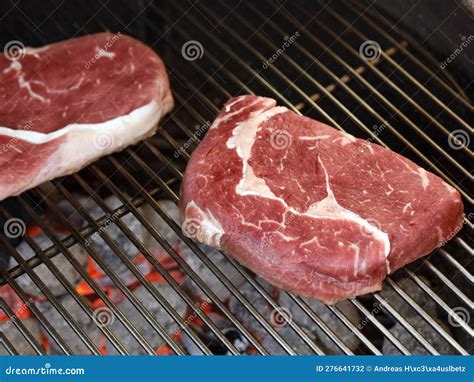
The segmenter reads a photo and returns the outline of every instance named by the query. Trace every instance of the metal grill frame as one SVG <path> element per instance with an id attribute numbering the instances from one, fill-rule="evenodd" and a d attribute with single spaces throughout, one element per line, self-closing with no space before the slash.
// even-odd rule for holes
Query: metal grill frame
<path id="1" fill-rule="evenodd" d="M 183 175 L 182 169 L 156 147 L 152 138 L 141 144 L 174 175 L 164 180 L 141 158 L 136 147 L 124 150 L 150 179 L 153 188 L 145 188 L 113 155 L 106 158 L 116 172 L 123 176 L 137 193 L 132 198 L 127 195 L 94 163 L 88 168 L 123 204 L 113 211 L 78 173 L 71 176 L 105 213 L 104 217 L 95 219 L 83 208 L 74 194 L 63 185 L 61 179 L 52 181 L 54 188 L 90 224 L 81 231 L 76 230 L 57 206 L 52 196 L 40 188 L 34 190 L 72 235 L 61 239 L 47 227 L 26 193 L 16 198 L 36 223 L 53 241 L 52 247 L 43 250 L 26 234 L 24 239 L 37 255 L 25 261 L 1 234 L 0 240 L 19 265 L 11 269 L 0 269 L 1 281 L 8 284 L 29 308 L 45 330 L 65 354 L 73 354 L 71 349 L 54 327 L 30 301 L 28 296 L 17 283 L 16 278 L 26 273 L 66 321 L 92 354 L 101 354 L 100 348 L 35 273 L 34 268 L 44 263 L 88 316 L 92 319 L 94 312 L 51 260 L 61 252 L 148 355 L 156 352 L 134 325 L 133 318 L 124 315 L 69 251 L 73 245 L 80 244 L 175 354 L 185 354 L 184 350 L 131 292 L 120 278 L 92 248 L 83 245 L 86 238 L 97 232 L 140 282 L 204 354 L 213 354 L 207 345 L 127 257 L 106 231 L 99 230 L 108 215 L 119 216 L 115 223 L 231 354 L 240 354 L 235 346 L 156 259 L 150 251 L 120 219 L 127 214 L 133 214 L 152 236 L 259 354 L 268 354 L 267 350 L 181 257 L 165 238 L 140 212 L 140 206 L 149 205 L 173 230 L 267 332 L 287 354 L 296 354 L 295 350 L 273 325 L 194 242 L 184 236 L 180 228 L 156 201 L 163 196 L 177 203 L 179 199 L 172 187 L 179 183 Z M 188 13 L 198 6 L 183 9 L 181 5 L 170 3 L 173 13 L 181 14 L 177 21 L 151 3 L 152 13 L 168 22 L 169 29 L 188 41 L 194 37 L 177 23 L 183 18 L 236 63 L 280 102 L 298 114 L 305 108 L 312 108 L 334 127 L 346 131 L 340 123 L 316 102 L 322 98 L 329 100 L 348 118 L 371 137 L 373 132 L 351 110 L 356 103 L 387 127 L 426 166 L 458 190 L 465 200 L 472 202 L 469 193 L 438 164 L 432 161 L 350 87 L 355 79 L 426 141 L 464 176 L 459 182 L 470 176 L 469 171 L 409 118 L 363 76 L 369 72 L 379 78 L 421 114 L 441 133 L 449 137 L 450 131 L 425 108 L 408 94 L 378 67 L 379 62 L 363 61 L 355 48 L 339 36 L 319 17 L 317 25 L 336 40 L 354 59 L 349 63 L 314 34 L 308 33 L 307 37 L 346 70 L 348 75 L 340 77 L 297 41 L 292 46 L 334 81 L 327 86 L 312 76 L 289 55 L 284 54 L 279 58 L 295 69 L 318 90 L 316 94 L 308 94 L 275 65 L 268 68 L 304 101 L 295 104 L 261 74 L 234 52 L 228 43 L 214 34 Z M 461 105 L 469 109 L 471 102 L 409 51 L 415 43 L 405 38 L 400 41 L 383 30 L 383 23 L 372 9 L 351 1 L 347 5 L 360 19 L 393 44 L 382 52 L 381 60 L 418 89 L 456 122 L 457 126 L 472 131 L 471 126 L 401 65 L 392 56 L 399 53 L 426 73 Z M 158 131 L 157 137 L 189 159 L 189 153 L 184 151 L 169 126 L 178 127 L 180 132 L 196 143 L 200 140 L 180 117 L 180 111 L 184 111 L 203 124 L 207 119 L 188 101 L 192 98 L 215 116 L 220 108 L 190 81 L 187 85 L 192 95 L 174 92 L 177 106 Z M 223 19 L 207 6 L 200 3 L 198 11 L 243 46 L 260 62 L 266 59 L 256 48 L 248 45 L 241 35 L 226 24 L 226 17 L 238 20 L 244 29 L 258 31 L 259 22 L 267 24 L 277 33 L 284 34 L 284 30 L 250 3 L 246 5 L 256 17 L 249 22 L 239 9 L 220 2 L 227 16 Z M 472 350 L 465 348 L 416 302 L 394 277 L 388 276 L 384 283 L 384 288 L 403 300 L 410 307 L 459 354 L 468 354 Z M 373 297 L 393 319 L 406 329 L 429 354 L 440 353 L 381 293 L 374 293 Z M 283 291 L 329 337 L 344 355 L 354 353 L 338 336 L 309 306 L 305 299 Z M 410 350 L 366 308 L 358 297 L 349 301 L 401 354 L 411 354 Z M 315 15 L 295 2 L 295 8 L 311 21 L 323 14 L 329 14 L 362 41 L 370 39 L 352 23 L 332 9 L 330 4 L 318 1 L 321 8 Z M 467 292 L 462 290 L 427 257 L 416 263 L 426 267 L 468 308 L 474 305 Z M 399 271 L 412 281 L 449 316 L 453 308 L 425 281 L 412 270 L 405 268 Z M 336 305 L 326 307 L 374 354 L 382 354 L 380 349 Z M 232 258 L 224 254 L 231 264 L 274 310 L 281 306 L 249 271 L 242 267 Z M 0 297 L 0 307 L 38 355 L 44 352 L 38 341 L 27 329 L 4 300 Z M 226 78 L 246 93 L 253 94 L 252 87 L 226 68 L 214 52 L 206 52 L 206 58 L 217 72 L 224 71 Z M 287 324 L 314 354 L 325 354 L 316 340 L 291 319 Z M 196 61 L 188 63 L 225 99 L 232 96 L 219 81 Z M 447 249 L 441 248 L 435 251 L 472 284 L 472 275 L 467 268 L 471 261 L 463 265 Z M 120 340 L 106 325 L 99 328 L 120 354 L 129 354 Z M 282 5 L 270 4 L 293 27 L 307 29 Z M 20 353 L 4 334 L 0 332 L 0 340 L 11 355 Z M 261 43 L 272 49 L 279 48 L 266 34 L 254 33 Z M 472 254 L 472 247 L 459 235 L 454 238 L 455 245 Z M 454 314 L 454 319 L 467 335 L 473 335 L 472 327 Z M 354 104 L 344 104 L 335 94 L 336 89 L 354 98 Z M 170 57 L 181 58 L 180 49 L 171 44 Z M 0 205 L 0 211 L 7 219 L 12 217 L 11 212 Z M 373 140 L 387 148 L 387 143 L 376 135 Z M 147 18 L 147 26 L 158 33 L 159 29 Z M 466 218 L 466 226 L 472 231 L 472 223 Z M 172 81 L 177 76 L 171 72 Z"/>

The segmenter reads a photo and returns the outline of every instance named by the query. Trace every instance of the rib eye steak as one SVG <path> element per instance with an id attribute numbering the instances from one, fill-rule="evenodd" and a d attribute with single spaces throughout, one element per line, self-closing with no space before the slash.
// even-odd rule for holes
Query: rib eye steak
<path id="1" fill-rule="evenodd" d="M 309 118 L 298 115 L 284 107 L 277 106 L 273 99 L 247 95 L 229 100 L 189 160 L 181 188 L 180 211 L 183 231 L 187 235 L 213 247 L 221 248 L 244 265 L 276 286 L 330 303 L 379 290 L 384 279 L 388 274 L 429 253 L 453 234 L 463 221 L 463 207 L 459 193 L 438 177 L 397 153 L 366 140 L 359 139 Z"/>
<path id="2" fill-rule="evenodd" d="M 20 193 L 50 179 L 75 172 L 100 157 L 135 143 L 153 134 L 160 118 L 172 109 L 173 102 L 164 65 L 159 56 L 143 43 L 122 34 L 101 33 L 64 41 L 39 48 L 27 48 L 5 53 L 0 59 L 0 200 Z"/>

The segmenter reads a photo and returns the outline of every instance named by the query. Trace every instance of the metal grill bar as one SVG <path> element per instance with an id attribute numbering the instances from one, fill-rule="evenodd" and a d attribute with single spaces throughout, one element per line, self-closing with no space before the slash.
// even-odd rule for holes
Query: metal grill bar
<path id="1" fill-rule="evenodd" d="M 408 59 L 412 60 L 419 67 L 429 74 L 431 79 L 435 80 L 438 84 L 442 86 L 444 90 L 448 92 L 466 107 L 471 109 L 472 105 L 464 94 L 462 89 L 458 86 L 456 91 L 439 77 L 437 72 L 435 73 L 414 55 L 409 52 L 403 45 L 401 49 Z M 379 20 L 378 16 L 374 11 L 372 7 L 369 7 L 368 10 L 372 17 L 368 17 L 365 13 L 360 13 L 356 8 L 361 6 L 357 2 L 350 0 L 347 5 L 355 14 L 360 14 L 363 20 L 386 39 L 395 45 L 397 44 L 396 40 L 383 28 L 378 25 L 374 20 Z M 403 33 L 396 24 L 394 28 L 398 34 L 403 34 Z M 410 38 L 410 43 L 417 43 L 414 39 Z M 456 86 L 456 82 L 452 80 L 452 84 Z"/>
<path id="2" fill-rule="evenodd" d="M 75 197 L 60 184 L 56 182 L 57 189 L 75 208 L 100 235 L 109 246 L 127 266 L 139 280 L 141 284 L 145 286 L 150 293 L 176 321 L 190 337 L 194 340 L 196 345 L 205 353 L 210 354 L 209 350 L 195 334 L 188 330 L 188 327 L 180 316 L 163 297 L 151 284 L 130 260 L 110 237 L 107 233 L 102 231 L 95 221 L 82 207 Z M 163 327 L 157 321 L 145 307 L 140 303 L 139 310 L 145 312 L 147 320 L 153 327 L 178 354 L 183 354 L 182 350 L 174 342 Z M 116 223 L 120 228 L 144 254 L 152 258 L 152 255 L 138 240 L 135 236 L 120 220 L 116 220 Z M 98 205 L 106 212 L 110 210 L 102 200 L 89 188 L 83 180 L 81 184 Z M 127 297 L 134 296 L 127 292 Z"/>
<path id="3" fill-rule="evenodd" d="M 396 319 L 407 331 L 411 333 L 420 344 L 432 354 L 437 355 L 441 354 L 415 329 L 415 327 L 408 322 L 385 298 L 381 297 L 379 293 L 374 294 L 374 296 L 377 300 L 392 316 L 396 318 Z"/>
<path id="4" fill-rule="evenodd" d="M 11 308 L 6 304 L 3 298 L 0 298 L 0 308 L 6 313 L 9 318 L 10 322 L 12 322 L 22 335 L 26 339 L 28 343 L 34 350 L 38 355 L 44 355 L 44 352 L 39 343 L 38 343 L 36 338 L 34 338 L 21 321 L 17 319 L 15 314 Z M 2 331 L 2 338 L 6 338 Z"/>
<path id="5" fill-rule="evenodd" d="M 431 298 L 437 302 L 439 306 L 443 307 L 443 308 L 448 314 L 452 311 L 447 304 L 441 299 L 439 297 L 432 289 L 415 274 L 411 270 L 406 270 L 412 280 L 416 282 L 426 293 L 430 295 Z M 472 329 L 463 321 L 456 316 L 452 316 L 457 322 L 457 324 L 463 327 L 468 333 L 472 333 Z M 472 307 L 472 301 L 467 305 Z"/>
<path id="6" fill-rule="evenodd" d="M 25 267 L 26 272 L 40 290 L 44 295 L 61 314 L 64 318 L 77 335 L 82 339 L 84 343 L 90 351 L 94 354 L 100 354 L 97 348 L 91 339 L 73 318 L 67 310 L 61 305 L 56 297 L 51 291 L 37 275 L 33 272 L 29 268 Z M 12 249 L 11 253 L 14 259 L 20 264 L 22 263 L 22 258 L 12 247 L 8 247 Z M 59 273 L 58 268 L 54 269 Z M 5 241 L 4 244 L 8 242 Z"/>
<path id="7" fill-rule="evenodd" d="M 311 40 L 318 44 L 326 52 L 338 62 L 342 64 L 346 68 L 363 84 L 374 94 L 376 94 L 384 103 L 422 136 L 426 140 L 434 147 L 438 150 L 462 172 L 466 175 L 469 174 L 467 170 L 453 158 L 412 121 L 408 118 L 373 86 L 346 62 L 342 59 L 323 43 L 314 35 L 310 35 Z M 343 88 L 357 99 L 367 110 L 378 118 L 381 123 L 386 123 L 391 129 L 395 131 L 394 127 L 389 124 L 359 96 L 347 86 Z M 429 118 L 431 122 L 448 134 L 450 132 L 423 109 L 424 114 Z M 332 36 L 337 39 L 337 35 L 330 29 L 324 21 L 318 21 L 319 25 Z M 339 42 L 344 45 L 356 58 L 360 59 L 360 54 L 342 40 Z M 302 51 L 313 59 L 315 59 L 308 51 L 303 48 Z M 295 18 L 285 17 L 288 20 L 298 22 Z M 270 19 L 268 23 L 273 25 L 281 31 Z M 308 14 L 303 8 L 299 8 L 303 13 Z M 382 78 L 391 82 L 384 74 Z M 402 44 L 397 42 L 396 46 L 400 48 Z M 410 142 L 409 146 L 412 150 L 414 147 Z M 296 41 L 295 46 L 301 47 Z M 406 100 L 412 100 L 407 95 Z M 432 162 L 428 161 L 429 165 L 433 166 Z M 255 13 L 259 13 L 255 8 Z M 391 55 L 385 53 L 387 57 Z M 374 67 L 376 63 L 371 63 Z M 399 137 L 403 137 L 400 133 Z M 284 16 L 287 16 L 286 11 Z"/>
<path id="8" fill-rule="evenodd" d="M 372 93 L 376 95 L 399 116 L 436 148 L 451 162 L 467 176 L 469 176 L 469 172 L 457 162 L 414 123 L 408 118 L 373 86 L 361 76 L 357 73 L 343 60 L 338 56 L 333 54 L 331 50 L 325 47 L 326 51 L 345 67 L 349 69 Z M 435 125 L 448 134 L 450 133 L 424 109 L 416 103 L 391 80 L 378 69 L 371 62 L 362 60 L 358 52 L 343 40 L 338 37 L 324 21 L 318 21 L 318 24 L 339 43 L 345 47 L 357 59 L 365 62 L 368 67 L 379 76 L 394 89 L 403 96 L 408 103 L 412 104 Z M 428 164 L 440 175 L 467 198 L 470 198 L 460 187 L 437 166 L 424 155 L 401 134 L 397 133 L 395 129 L 390 126 L 399 139 L 403 141 L 406 145 Z M 303 7 L 297 7 L 301 12 L 309 16 L 309 13 Z M 367 109 L 372 113 L 376 113 L 383 123 L 383 119 L 372 108 Z M 319 40 L 312 34 L 311 39 L 316 42 Z M 343 23 L 349 28 L 349 22 Z M 389 56 L 384 53 L 384 57 Z"/>
<path id="9" fill-rule="evenodd" d="M 7 350 L 10 356 L 11 355 L 18 355 L 18 353 L 12 344 L 3 333 L 4 332 L 0 332 L 0 342 Z"/>
<path id="10" fill-rule="evenodd" d="M 243 42 L 237 35 L 233 34 L 239 41 L 239 42 L 243 43 Z M 206 10 L 208 14 L 212 14 L 212 11 L 211 13 L 208 9 Z M 400 348 L 401 350 L 405 350 L 406 349 Z M 386 329 L 384 334 L 388 334 L 386 332 Z M 241 22 L 244 20 L 240 19 Z M 231 29 L 230 32 L 231 33 L 232 33 Z M 204 7 L 202 8 L 207 8 L 205 7 Z"/>
<path id="11" fill-rule="evenodd" d="M 70 348 L 60 336 L 59 334 L 39 310 L 36 306 L 32 305 L 31 304 L 30 309 L 32 313 L 44 328 L 44 329 L 51 337 L 57 344 L 62 351 L 66 354 L 71 354 L 72 352 Z M 10 279 L 7 273 L 0 266 L 0 274 L 8 280 L 8 284 L 22 301 L 26 305 L 28 304 L 29 300 L 28 296 L 22 290 L 14 279 Z M 4 243 L 9 251 L 15 251 L 9 244 L 4 242 Z M 2 237 L 1 237 L 3 242 L 3 235 Z"/>
<path id="12" fill-rule="evenodd" d="M 418 314 L 424 318 L 437 332 L 463 355 L 467 355 L 469 353 L 456 341 L 431 317 L 401 288 L 397 283 L 390 279 L 388 279 L 387 282 L 396 292 L 416 310 Z M 417 284 L 437 302 L 440 306 L 445 305 L 443 301 L 427 287 L 425 283 L 424 283 L 410 271 L 406 271 L 412 276 L 415 276 L 414 279 Z"/>
<path id="13" fill-rule="evenodd" d="M 440 106 L 443 110 L 449 113 L 458 123 L 462 125 L 466 128 L 471 130 L 471 127 L 460 117 L 434 95 L 422 84 L 418 81 L 400 65 L 382 51 L 384 58 L 406 77 L 411 81 L 421 90 Z M 359 31 L 343 17 L 338 14 L 329 8 L 325 9 L 333 16 L 339 20 L 351 30 L 364 40 L 369 38 Z M 418 104 L 414 102 L 415 107 L 424 113 L 426 112 Z M 393 87 L 398 91 L 406 95 L 402 90 L 397 87 Z M 317 0 L 320 5 L 322 1 Z M 407 96 L 407 101 L 411 98 Z M 427 116 L 430 116 L 429 113 L 426 113 Z"/>

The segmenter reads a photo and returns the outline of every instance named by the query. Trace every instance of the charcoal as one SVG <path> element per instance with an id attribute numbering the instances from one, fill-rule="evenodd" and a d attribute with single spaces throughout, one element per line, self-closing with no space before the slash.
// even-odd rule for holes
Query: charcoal
<path id="1" fill-rule="evenodd" d="M 52 272 L 44 263 L 34 268 L 35 273 L 54 295 L 58 296 L 66 293 L 66 290 Z M 52 261 L 62 275 L 74 286 L 80 280 L 80 274 L 68 260 L 66 255 L 61 253 L 52 258 Z M 42 296 L 42 293 L 33 281 L 27 274 L 22 274 L 16 280 L 26 293 L 32 296 Z M 70 253 L 81 265 L 85 264 L 87 257 L 85 250 L 77 244 L 68 249 Z M 36 254 L 27 243 L 23 240 L 16 249 L 23 259 L 27 260 Z M 34 239 L 37 244 L 41 247 L 50 246 L 52 243 L 45 234 L 39 234 Z M 17 262 L 12 258 L 10 261 L 10 267 L 16 266 Z"/>
<path id="2" fill-rule="evenodd" d="M 84 343 L 74 331 L 64 318 L 54 307 L 50 301 L 36 303 L 37 307 L 47 320 L 59 334 L 64 341 L 69 347 L 74 355 L 85 355 L 92 354 Z M 90 338 L 92 342 L 98 346 L 102 334 L 94 321 L 75 301 L 71 295 L 65 295 L 58 298 L 60 303 L 68 313 L 72 316 L 74 320 L 85 332 Z M 50 354 L 64 354 L 59 346 L 51 336 L 46 331 L 43 327 L 41 327 L 50 345 Z"/>
<path id="3" fill-rule="evenodd" d="M 37 355 L 37 353 L 20 331 L 15 325 L 12 320 L 1 322 L 0 331 L 5 335 L 7 339 L 14 347 L 16 352 L 20 355 Z M 37 320 L 33 319 L 25 319 L 20 321 L 21 322 L 34 339 L 40 344 L 40 329 Z M 8 355 L 9 353 L 6 348 L 0 347 L 0 355 Z"/>
<path id="4" fill-rule="evenodd" d="M 222 333 L 235 347 L 242 355 L 250 354 L 251 347 L 249 342 L 233 325 L 227 318 L 215 313 L 211 312 L 207 315 L 211 320 Z M 211 331 L 207 326 L 200 327 L 191 322 L 190 325 L 194 332 L 214 355 L 230 355 L 231 353 L 227 347 L 216 334 Z M 183 332 L 182 340 L 187 353 L 191 355 L 203 355 L 204 353 L 191 338 L 190 336 Z"/>
<path id="5" fill-rule="evenodd" d="M 198 257 L 180 238 L 168 224 L 156 213 L 153 216 L 150 212 L 150 218 L 153 224 L 187 263 L 190 267 L 200 278 L 218 297 L 222 301 L 229 297 L 229 291 L 226 287 L 202 261 Z M 244 283 L 245 279 L 223 255 L 217 251 L 207 246 L 201 244 L 197 244 L 200 249 L 221 272 L 230 280 L 232 284 L 238 288 Z M 171 201 L 167 200 L 163 200 L 158 203 L 177 224 L 180 228 L 179 217 L 179 208 Z M 203 292 L 201 288 L 194 283 L 191 278 L 187 278 L 183 283 L 183 287 L 190 291 L 191 294 L 197 297 L 201 300 L 209 300 L 209 297 Z"/>
<path id="6" fill-rule="evenodd" d="M 426 322 L 414 309 L 393 290 L 384 290 L 382 294 L 399 313 L 407 321 L 439 352 L 444 355 L 449 355 L 456 354 L 456 352 L 431 325 Z M 402 289 L 426 311 L 431 318 L 438 322 L 451 337 L 450 328 L 437 319 L 436 304 L 433 299 L 427 298 L 426 293 L 411 280 L 406 278 L 398 282 Z M 397 321 L 395 325 L 390 330 L 393 335 L 406 347 L 414 354 L 431 354 L 423 345 L 418 342 L 414 336 Z M 384 354 L 398 354 L 401 352 L 386 338 L 382 350 Z M 424 283 L 430 284 L 428 280 L 424 279 Z"/>
<path id="7" fill-rule="evenodd" d="M 120 310 L 131 322 L 137 330 L 155 350 L 159 350 L 165 343 L 163 339 L 133 305 L 131 302 L 126 299 L 117 305 Z M 150 293 L 144 286 L 140 286 L 132 292 L 137 298 L 165 330 L 170 336 L 178 330 L 178 325 L 174 319 L 168 314 L 162 306 Z M 126 327 L 115 318 L 112 321 L 109 327 L 127 350 L 131 354 L 137 355 L 142 354 L 146 354 L 146 351 L 134 337 Z M 178 314 L 179 316 L 184 317 L 186 310 L 186 304 L 174 290 L 169 286 L 158 283 L 152 284 Z M 109 341 L 107 341 L 106 347 L 109 354 L 118 354 L 117 351 Z"/>
<path id="8" fill-rule="evenodd" d="M 117 224 L 119 220 L 136 236 L 138 240 L 143 240 L 145 230 L 137 218 L 131 212 L 121 217 L 116 214 L 105 213 L 91 198 L 77 196 L 81 205 L 88 213 L 92 217 L 97 220 L 102 218 L 103 220 L 99 228 L 87 237 L 83 245 L 91 248 L 123 282 L 127 285 L 134 283 L 137 279 L 127 266 L 101 236 L 101 234 L 108 237 L 121 251 L 131 262 L 141 253 L 120 228 Z M 88 222 L 69 204 L 63 202 L 62 209 L 69 212 L 69 217 L 76 227 L 83 228 L 87 226 Z M 121 201 L 114 196 L 109 196 L 103 200 L 112 212 L 114 210 L 122 205 Z M 103 288 L 110 288 L 114 285 L 108 276 L 104 276 L 95 281 Z M 148 273 L 148 266 L 144 263 L 139 263 L 137 266 L 142 273 Z"/>
<path id="9" fill-rule="evenodd" d="M 297 352 L 301 354 L 310 354 L 314 352 L 305 342 L 291 327 L 287 320 L 292 320 L 303 329 L 310 339 L 324 352 L 330 354 L 340 354 L 341 351 L 322 331 L 298 306 L 285 292 L 281 292 L 278 301 L 279 307 L 275 309 L 267 303 L 263 296 L 248 283 L 240 289 L 250 302 L 287 342 Z M 286 354 L 286 352 L 270 334 L 262 327 L 248 310 L 232 296 L 229 303 L 232 311 L 241 322 L 258 338 L 260 343 L 272 354 Z M 324 304 L 308 298 L 307 303 L 323 321 L 348 343 L 351 350 L 355 350 L 359 342 L 353 336 Z M 277 290 L 262 279 L 258 278 L 259 282 L 270 295 Z M 350 307 L 341 307 L 346 314 L 357 315 Z"/>
<path id="10" fill-rule="evenodd" d="M 279 302 L 281 306 L 289 310 L 291 317 L 295 322 L 303 327 L 312 334 L 311 338 L 313 338 L 319 347 L 327 354 L 341 354 L 342 351 L 324 332 L 296 303 L 287 293 L 282 293 L 279 298 Z M 351 330 L 347 328 L 329 308 L 324 304 L 317 300 L 309 298 L 304 298 L 304 300 L 311 309 L 334 333 L 353 353 L 359 347 L 360 341 Z M 347 319 L 356 325 L 360 319 L 360 312 L 348 301 L 342 301 L 335 305 Z"/>

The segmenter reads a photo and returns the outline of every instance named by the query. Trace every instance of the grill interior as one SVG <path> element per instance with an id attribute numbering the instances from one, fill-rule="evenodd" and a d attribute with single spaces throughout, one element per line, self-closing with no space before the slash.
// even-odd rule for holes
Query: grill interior
<path id="1" fill-rule="evenodd" d="M 91 17 L 79 24 L 72 19 L 75 11 L 68 7 L 69 21 L 56 10 L 36 21 L 24 15 L 18 19 L 24 29 L 38 32 L 22 41 L 27 45 L 40 45 L 84 34 L 108 30 L 137 36 L 155 49 L 167 65 L 177 106 L 161 123 L 157 134 L 148 140 L 95 163 L 75 175 L 53 181 L 0 204 L 0 213 L 6 222 L 19 217 L 29 229 L 15 240 L 0 231 L 1 251 L 12 258 L 1 268 L 0 353 L 13 354 L 467 354 L 472 352 L 472 248 L 468 148 L 459 133 L 471 133 L 472 107 L 469 98 L 471 88 L 463 88 L 419 45 L 370 5 L 353 2 L 264 2 L 257 3 L 136 2 L 141 6 L 116 14 L 104 3 L 91 10 Z M 189 156 L 228 97 L 248 93 L 272 97 L 281 105 L 355 135 L 391 148 L 443 178 L 462 194 L 466 209 L 465 223 L 454 239 L 428 256 L 387 277 L 381 292 L 328 306 L 273 288 L 224 254 L 199 245 L 182 235 L 176 216 L 179 185 Z M 375 40 L 382 49 L 379 59 L 369 59 L 359 52 L 362 43 Z M 193 42 L 194 52 L 181 49 L 187 42 Z M 11 38 L 20 39 L 18 31 L 10 30 Z M 47 27 L 53 37 L 42 32 Z"/>

